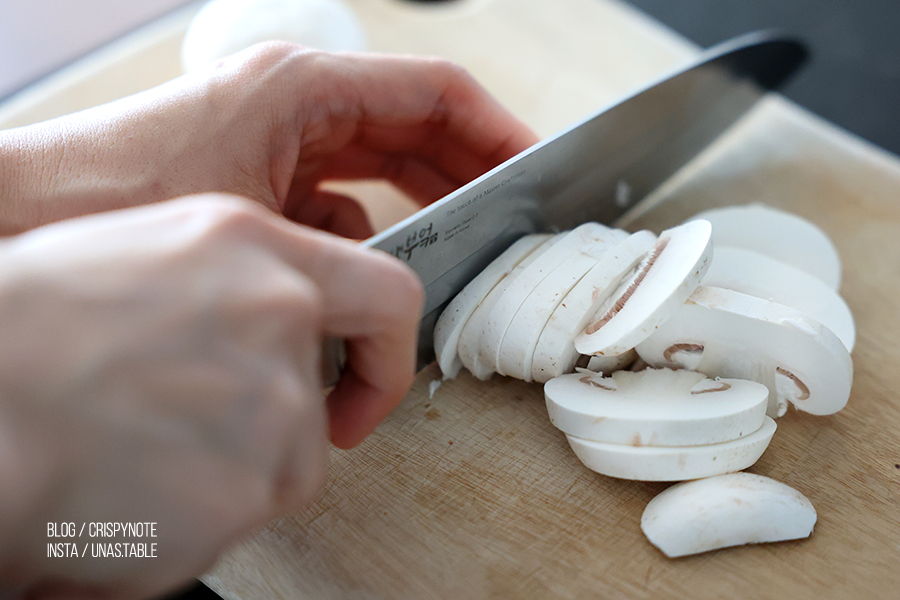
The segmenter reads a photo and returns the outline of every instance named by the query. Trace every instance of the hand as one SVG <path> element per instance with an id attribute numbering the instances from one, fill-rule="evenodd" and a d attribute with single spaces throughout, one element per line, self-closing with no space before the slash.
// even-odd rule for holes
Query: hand
<path id="1" fill-rule="evenodd" d="M 0 433 L 0 532 L 0 580 L 28 586 L 35 592 L 74 590 L 99 596 L 130 597 L 155 595 L 204 570 L 225 546 L 275 517 L 309 502 L 317 495 L 324 479 L 328 428 L 319 372 L 320 346 L 324 335 L 348 338 L 350 372 L 328 400 L 331 435 L 340 446 L 357 442 L 398 402 L 412 381 L 422 292 L 416 277 L 399 261 L 340 238 L 290 223 L 249 202 L 220 195 L 185 199 L 68 221 L 36 229 L 0 244 Z M 114 542 L 122 539 L 47 539 L 47 522 L 157 522 L 156 559 L 47 558 L 47 542 Z"/>
<path id="2" fill-rule="evenodd" d="M 91 110 L 30 127 L 0 133 L 0 234 L 17 233 L 42 224 L 82 214 L 144 204 L 192 193 L 215 191 L 244 195 L 300 223 L 354 238 L 365 238 L 372 233 L 361 207 L 351 198 L 321 191 L 320 182 L 330 179 L 386 178 L 423 205 L 438 199 L 536 142 L 535 135 L 491 98 L 466 72 L 444 60 L 381 55 L 329 54 L 280 43 L 258 45 L 203 71 L 178 78 L 158 88 Z"/>

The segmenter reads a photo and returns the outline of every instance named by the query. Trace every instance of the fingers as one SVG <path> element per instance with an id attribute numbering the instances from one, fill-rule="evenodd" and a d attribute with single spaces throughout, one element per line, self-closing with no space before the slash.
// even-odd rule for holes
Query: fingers
<path id="1" fill-rule="evenodd" d="M 323 336 L 340 338 L 346 340 L 347 362 L 341 380 L 327 398 L 331 441 L 337 446 L 347 448 L 358 445 L 402 399 L 412 384 L 415 372 L 418 329 L 425 294 L 418 276 L 401 262 L 381 252 L 367 249 L 349 241 L 295 225 L 266 214 L 265 224 L 256 231 L 259 240 L 316 285 L 321 297 L 321 332 Z"/>
<path id="2" fill-rule="evenodd" d="M 459 188 L 470 180 L 463 177 L 448 176 L 417 157 L 404 154 L 388 154 L 377 152 L 355 145 L 350 145 L 335 155 L 327 169 L 322 172 L 322 179 L 383 179 L 389 181 L 419 204 L 423 206 L 435 201 Z"/>
<path id="3" fill-rule="evenodd" d="M 399 185 L 427 191 L 417 193 L 418 197 L 441 197 L 427 183 L 411 185 L 406 170 L 391 166 L 416 161 L 458 187 L 537 142 L 537 137 L 520 121 L 502 106 L 464 70 L 443 60 L 381 55 L 339 55 L 317 54 L 312 66 L 307 65 L 308 77 L 302 78 L 303 91 L 322 109 L 310 112 L 301 122 L 303 142 L 299 151 L 298 176 L 343 178 L 362 177 L 385 174 Z M 368 160 L 360 161 L 360 154 L 368 155 Z"/>
<path id="4" fill-rule="evenodd" d="M 321 284 L 327 305 L 323 323 L 327 335 L 345 339 L 347 360 L 340 382 L 327 398 L 331 440 L 337 447 L 348 448 L 357 445 L 377 426 L 404 397 L 412 383 L 415 373 L 417 339 L 424 294 L 418 278 L 400 262 L 379 252 L 353 247 L 337 250 L 314 271 L 307 270 L 307 275 Z"/>
<path id="5" fill-rule="evenodd" d="M 352 198 L 341 194 L 320 190 L 309 193 L 303 193 L 295 189 L 289 193 L 283 209 L 283 215 L 292 221 L 344 237 L 357 240 L 365 239 L 374 235 L 374 230 L 363 207 Z"/>
<path id="6" fill-rule="evenodd" d="M 334 122 L 354 122 L 353 133 L 358 135 L 360 126 L 406 128 L 422 124 L 438 125 L 451 137 L 462 143 L 475 154 L 498 162 L 509 158 L 537 141 L 535 135 L 495 99 L 463 69 L 445 60 L 369 54 L 354 55 L 322 55 L 318 63 L 323 84 L 321 91 L 328 95 L 330 112 L 328 118 Z"/>
<path id="7" fill-rule="evenodd" d="M 400 262 L 381 253 L 357 247 L 336 249 L 315 269 L 306 271 L 307 275 L 320 284 L 326 304 L 323 326 L 327 335 L 346 339 L 347 362 L 341 380 L 327 398 L 331 439 L 334 444 L 343 448 L 353 447 L 363 440 L 404 397 L 412 383 L 415 373 L 418 328 L 425 294 L 417 277 Z"/>
<path id="8" fill-rule="evenodd" d="M 345 155 L 350 151 L 361 153 L 365 152 L 375 157 L 386 159 L 401 157 L 414 157 L 462 185 L 474 179 L 504 160 L 493 156 L 484 156 L 472 151 L 471 147 L 460 141 L 446 135 L 440 124 L 428 123 L 406 128 L 371 126 L 362 127 L 357 139 L 332 157 L 328 165 L 328 173 L 336 177 L 352 176 L 348 167 L 352 167 Z M 346 174 L 340 172 L 342 168 L 348 170 Z"/>

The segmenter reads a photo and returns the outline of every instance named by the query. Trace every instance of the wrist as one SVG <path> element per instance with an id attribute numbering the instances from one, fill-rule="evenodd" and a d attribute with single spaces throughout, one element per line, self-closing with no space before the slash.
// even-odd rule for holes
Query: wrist
<path id="1" fill-rule="evenodd" d="M 122 147 L 122 140 L 130 137 L 118 131 L 114 120 L 98 118 L 97 108 L 81 114 L 0 132 L 0 235 L 15 235 L 49 223 L 78 216 L 112 210 L 163 198 L 151 197 L 151 191 L 160 189 L 153 157 L 141 156 L 141 152 Z M 115 155 L 118 160 L 108 160 Z"/>
<path id="2" fill-rule="evenodd" d="M 31 199 L 39 196 L 41 170 L 35 170 L 35 158 L 36 150 L 32 145 L 24 128 L 0 131 L 0 236 L 15 235 L 33 227 L 41 221 L 40 211 L 42 206 Z"/>

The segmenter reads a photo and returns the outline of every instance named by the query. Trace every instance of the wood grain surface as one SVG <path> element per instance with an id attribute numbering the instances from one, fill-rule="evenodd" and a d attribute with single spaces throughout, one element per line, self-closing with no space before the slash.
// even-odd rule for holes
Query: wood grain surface
<path id="1" fill-rule="evenodd" d="M 401 406 L 357 450 L 333 452 L 329 485 L 317 504 L 279 520 L 229 553 L 203 580 L 226 599 L 631 598 L 900 598 L 900 249 L 900 161 L 775 95 L 650 199 L 651 209 L 627 222 L 629 229 L 666 227 L 710 206 L 761 201 L 796 212 L 821 226 L 834 240 L 844 261 L 843 293 L 856 317 L 858 331 L 853 392 L 846 410 L 829 417 L 814 417 L 792 410 L 782 419 L 771 446 L 751 471 L 785 482 L 809 496 L 820 517 L 809 540 L 724 550 L 670 561 L 646 541 L 638 527 L 644 506 L 667 484 L 622 481 L 597 475 L 582 466 L 547 418 L 540 386 L 500 377 L 482 383 L 465 374 L 429 393 L 429 384 L 441 375 L 435 365 L 422 372 Z M 697 49 L 626 5 L 610 0 L 462 0 L 448 7 L 421 8 L 395 0 L 348 0 L 367 28 L 371 49 L 447 56 L 465 65 L 494 93 L 542 135 L 548 135 L 689 58 Z M 80 65 L 10 106 L 0 107 L 0 127 L 81 108 L 63 97 L 66 89 L 98 90 L 76 99 L 88 105 L 156 83 L 159 77 L 177 75 L 176 48 L 189 16 L 187 12 L 118 50 L 118 60 Z M 384 187 L 358 187 L 382 227 L 409 210 Z M 151 64 L 153 77 L 140 78 L 127 64 Z"/>
<path id="2" fill-rule="evenodd" d="M 465 374 L 429 395 L 429 383 L 441 375 L 435 366 L 421 373 L 406 400 L 361 448 L 333 454 L 332 479 L 322 499 L 310 509 L 278 521 L 230 553 L 205 580 L 224 597 L 247 600 L 271 597 L 334 598 L 891 598 L 900 595 L 900 446 L 900 368 L 900 300 L 900 162 L 778 97 L 772 98 L 647 202 L 654 208 L 629 222 L 627 227 L 659 230 L 711 206 L 761 201 L 796 212 L 818 224 L 834 239 L 846 266 L 842 291 L 855 314 L 858 327 L 853 394 L 845 411 L 830 417 L 813 417 L 793 410 L 781 420 L 773 444 L 751 471 L 781 480 L 808 495 L 820 514 L 815 533 L 809 540 L 727 550 L 675 560 L 667 559 L 642 536 L 639 525 L 643 508 L 666 484 L 621 481 L 597 475 L 582 466 L 547 418 L 540 386 L 499 377 L 483 383 Z M 497 0 L 463 23 L 410 39 L 410 48 L 447 55 L 478 70 L 489 88 L 544 135 L 683 60 L 693 52 L 688 45 L 618 3 L 559 2 L 532 13 Z M 458 39 L 505 20 L 516 24 L 509 40 L 476 41 L 460 55 Z M 548 67 L 532 79 L 520 47 L 538 44 Z M 557 71 L 564 71 L 585 90 L 554 95 Z"/>

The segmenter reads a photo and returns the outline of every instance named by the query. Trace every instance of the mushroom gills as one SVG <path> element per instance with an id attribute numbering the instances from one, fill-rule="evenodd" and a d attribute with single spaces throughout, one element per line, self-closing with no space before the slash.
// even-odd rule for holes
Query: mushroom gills
<path id="1" fill-rule="evenodd" d="M 731 290 L 700 285 L 682 307 L 636 348 L 640 357 L 652 366 L 683 367 L 680 361 L 686 348 L 701 348 L 698 359 L 696 351 L 691 358 L 693 368 L 709 376 L 754 380 L 769 388 L 768 416 L 777 417 L 783 415 L 789 402 L 800 410 L 818 415 L 833 414 L 844 407 L 849 397 L 853 374 L 852 361 L 846 347 L 831 330 L 797 310 L 766 300 Z"/>
<path id="2" fill-rule="evenodd" d="M 758 431 L 763 426 L 769 391 L 764 385 L 751 381 L 732 379 L 713 380 L 693 371 L 649 368 L 639 372 L 619 371 L 606 378 L 582 369 L 580 373 L 564 375 L 551 380 L 544 385 L 546 404 L 551 423 L 566 434 L 589 441 L 638 446 L 703 446 L 731 441 Z"/>
<path id="3" fill-rule="evenodd" d="M 461 333 L 468 320 L 484 299 L 519 263 L 550 238 L 550 234 L 534 234 L 521 237 L 483 270 L 454 297 L 439 317 L 434 332 L 435 354 L 444 379 L 454 378 L 463 366 L 458 354 L 458 346 Z"/>
<path id="4" fill-rule="evenodd" d="M 746 473 L 733 473 L 677 484 L 665 490 L 650 501 L 644 511 L 641 520 L 641 527 L 648 540 L 670 558 L 696 554 L 727 547 L 806 538 L 812 534 L 817 518 L 816 510 L 805 496 L 787 485 L 767 477 Z"/>
<path id="5" fill-rule="evenodd" d="M 833 290 L 839 289 L 841 278 L 841 261 L 836 248 L 830 238 L 821 228 L 800 216 L 759 203 L 717 208 L 698 213 L 692 219 L 705 219 L 713 225 L 713 243 L 716 248 L 720 246 L 734 246 L 756 251 L 792 265 L 817 277 Z"/>
<path id="6" fill-rule="evenodd" d="M 608 375 L 622 369 L 629 368 L 632 370 L 641 370 L 634 368 L 636 363 L 639 359 L 636 350 L 632 349 L 625 353 L 613 356 L 603 356 L 597 355 L 587 357 L 586 369 L 595 373 L 600 373 Z M 588 355 L 581 355 L 580 356 L 585 357 Z"/>
<path id="7" fill-rule="evenodd" d="M 575 337 L 574 346 L 580 354 L 618 355 L 629 350 L 645 339 L 685 301 L 700 282 L 712 258 L 711 229 L 709 222 L 696 220 L 662 232 L 653 249 L 625 280 L 599 308 L 583 331 Z"/>

